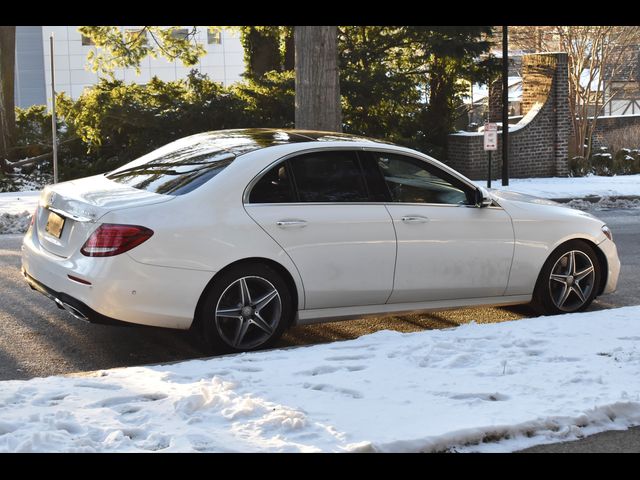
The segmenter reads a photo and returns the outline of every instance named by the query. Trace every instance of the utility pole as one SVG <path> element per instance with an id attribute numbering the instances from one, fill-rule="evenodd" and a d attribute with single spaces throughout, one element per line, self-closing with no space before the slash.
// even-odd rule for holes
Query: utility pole
<path id="1" fill-rule="evenodd" d="M 502 46 L 502 104 L 503 108 L 502 115 L 502 186 L 509 186 L 508 152 L 509 115 L 508 84 L 508 75 L 509 71 L 508 58 L 508 27 L 503 25 Z"/>
<path id="2" fill-rule="evenodd" d="M 51 69 L 51 84 L 52 106 L 52 137 L 53 159 L 53 178 L 54 184 L 58 182 L 58 172 L 57 149 L 57 129 L 56 106 L 55 80 L 54 57 L 54 34 L 51 32 L 50 39 Z"/>

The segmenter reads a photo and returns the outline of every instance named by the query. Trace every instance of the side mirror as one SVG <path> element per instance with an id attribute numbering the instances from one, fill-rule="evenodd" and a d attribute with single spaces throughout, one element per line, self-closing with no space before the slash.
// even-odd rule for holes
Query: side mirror
<path id="1" fill-rule="evenodd" d="M 490 206 L 493 202 L 488 192 L 483 187 L 478 187 L 475 192 L 475 207 L 482 208 Z"/>

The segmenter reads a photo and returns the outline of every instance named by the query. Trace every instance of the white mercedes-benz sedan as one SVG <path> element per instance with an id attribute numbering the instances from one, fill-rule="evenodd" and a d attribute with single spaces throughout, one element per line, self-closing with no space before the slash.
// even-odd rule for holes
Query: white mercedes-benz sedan
<path id="1" fill-rule="evenodd" d="M 291 325 L 374 315 L 479 305 L 506 305 L 532 302 L 542 313 L 576 312 L 587 308 L 596 296 L 615 291 L 621 264 L 609 228 L 594 216 L 546 200 L 514 193 L 487 191 L 445 165 L 414 150 L 364 138 L 326 132 L 268 129 L 210 131 L 180 139 L 106 174 L 45 187 L 22 247 L 22 270 L 28 284 L 80 319 L 101 323 L 131 323 L 195 331 L 213 351 L 245 351 L 269 346 Z"/>

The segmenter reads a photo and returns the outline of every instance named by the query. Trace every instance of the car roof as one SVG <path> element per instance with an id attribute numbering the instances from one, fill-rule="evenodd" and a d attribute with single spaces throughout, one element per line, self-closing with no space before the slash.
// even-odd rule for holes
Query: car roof
<path id="1" fill-rule="evenodd" d="M 184 139 L 206 144 L 209 151 L 212 147 L 220 151 L 225 151 L 238 156 L 257 150 L 280 145 L 314 142 L 352 142 L 389 145 L 390 143 L 362 136 L 333 132 L 310 130 L 263 128 L 250 128 L 248 129 L 230 129 L 206 132 L 190 136 Z"/>

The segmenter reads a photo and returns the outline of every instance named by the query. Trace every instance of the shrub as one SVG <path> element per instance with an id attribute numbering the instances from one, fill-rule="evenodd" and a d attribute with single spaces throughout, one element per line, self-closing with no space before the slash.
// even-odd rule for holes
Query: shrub
<path id="1" fill-rule="evenodd" d="M 244 103 L 246 127 L 263 127 L 294 128 L 295 122 L 295 71 L 289 71 L 279 72 L 270 70 L 259 79 L 250 79 L 245 82 L 234 85 L 230 90 Z"/>
<path id="2" fill-rule="evenodd" d="M 51 116 L 47 111 L 45 105 L 35 105 L 26 109 L 16 108 L 16 136 L 17 158 L 34 157 L 51 151 L 52 147 L 52 137 Z"/>
<path id="3" fill-rule="evenodd" d="M 592 154 L 590 158 L 590 162 L 592 167 L 592 173 L 597 175 L 608 176 L 615 174 L 613 158 L 611 154 L 603 147 L 597 152 Z"/>
<path id="4" fill-rule="evenodd" d="M 193 70 L 186 79 L 165 83 L 154 77 L 147 85 L 127 84 L 121 81 L 102 80 L 93 88 L 86 91 L 75 103 L 66 97 L 60 98 L 60 112 L 66 123 L 82 140 L 86 147 L 92 170 L 96 173 L 121 165 L 167 143 L 181 137 L 204 131 L 239 127 L 245 123 L 244 103 L 223 86 L 210 80 Z M 84 170 L 90 166 L 80 160 L 75 167 Z"/>
<path id="5" fill-rule="evenodd" d="M 600 147 L 598 151 L 592 154 L 589 160 L 578 156 L 571 158 L 568 162 L 570 176 L 584 176 L 590 174 L 608 176 L 617 175 L 640 174 L 640 149 L 633 149 L 623 148 L 617 151 L 616 155 L 611 154 L 606 147 Z"/>
<path id="6" fill-rule="evenodd" d="M 584 176 L 592 172 L 592 168 L 591 164 L 588 160 L 581 156 L 576 156 L 569 159 L 568 165 L 570 173 L 570 176 L 577 177 Z"/>

